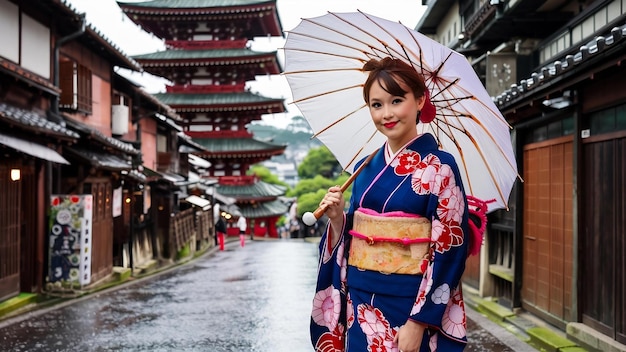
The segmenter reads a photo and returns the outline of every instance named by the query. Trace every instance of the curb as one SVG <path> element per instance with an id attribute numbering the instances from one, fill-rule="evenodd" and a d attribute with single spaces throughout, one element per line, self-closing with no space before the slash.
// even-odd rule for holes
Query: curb
<path id="1" fill-rule="evenodd" d="M 491 298 L 484 298 L 480 297 L 477 291 L 471 287 L 463 286 L 465 304 L 478 312 L 483 314 L 515 335 L 521 340 L 539 351 L 554 352 L 586 352 L 587 350 L 583 348 L 576 343 L 566 338 L 566 334 L 560 332 L 553 328 L 538 325 L 532 321 L 499 304 Z"/>

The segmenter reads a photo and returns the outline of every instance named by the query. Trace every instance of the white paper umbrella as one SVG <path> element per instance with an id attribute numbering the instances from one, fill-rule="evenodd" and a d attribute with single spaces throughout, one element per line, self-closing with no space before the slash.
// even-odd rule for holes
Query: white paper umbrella
<path id="1" fill-rule="evenodd" d="M 363 98 L 363 85 L 368 75 L 362 71 L 363 64 L 372 58 L 392 57 L 409 63 L 424 76 L 437 115 L 431 123 L 417 123 L 418 133 L 432 133 L 442 149 L 454 155 L 459 167 L 467 194 L 486 201 L 495 200 L 489 204 L 489 211 L 506 208 L 509 195 L 518 173 L 510 135 L 510 127 L 491 99 L 468 61 L 464 56 L 401 24 L 360 12 L 349 13 L 331 13 L 315 18 L 303 19 L 297 27 L 287 33 L 285 48 L 285 75 L 292 91 L 294 102 L 310 125 L 318 139 L 324 143 L 348 172 L 353 172 L 354 164 L 385 143 L 385 136 L 377 131 Z"/>

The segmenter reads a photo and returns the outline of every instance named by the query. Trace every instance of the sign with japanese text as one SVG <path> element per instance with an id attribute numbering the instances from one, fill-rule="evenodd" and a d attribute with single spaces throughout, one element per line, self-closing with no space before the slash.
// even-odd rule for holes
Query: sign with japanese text
<path id="1" fill-rule="evenodd" d="M 91 280 L 91 254 L 93 199 L 93 195 L 52 195 L 51 200 L 49 237 L 50 241 L 49 266 L 48 281 L 52 283 L 61 282 L 79 283 L 81 285 L 89 284 Z"/>

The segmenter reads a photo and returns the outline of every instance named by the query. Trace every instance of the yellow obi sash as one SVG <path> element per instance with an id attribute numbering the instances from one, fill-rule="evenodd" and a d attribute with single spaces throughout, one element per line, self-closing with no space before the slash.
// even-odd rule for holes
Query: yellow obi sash
<path id="1" fill-rule="evenodd" d="M 372 210 L 362 208 L 354 212 L 353 229 L 348 232 L 353 236 L 350 250 L 348 264 L 358 268 L 386 273 L 411 274 L 422 274 L 421 265 L 423 259 L 428 258 L 429 252 L 431 232 L 431 224 L 429 220 L 420 216 L 402 212 L 378 213 Z"/>

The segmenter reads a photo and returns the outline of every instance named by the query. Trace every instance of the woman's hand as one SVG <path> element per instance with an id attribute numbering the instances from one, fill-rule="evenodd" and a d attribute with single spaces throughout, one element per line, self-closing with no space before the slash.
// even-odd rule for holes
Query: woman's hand
<path id="1" fill-rule="evenodd" d="M 425 330 L 426 326 L 412 320 L 407 320 L 406 325 L 401 326 L 396 335 L 393 341 L 397 344 L 399 351 L 406 352 L 418 352 L 420 348 Z"/>
<path id="2" fill-rule="evenodd" d="M 343 210 L 345 206 L 345 202 L 340 186 L 332 186 L 328 191 L 320 203 L 320 206 L 326 206 L 326 211 L 325 213 L 329 218 L 331 226 L 330 230 L 331 232 L 331 246 L 334 247 L 338 240 L 344 225 L 344 215 Z"/>

